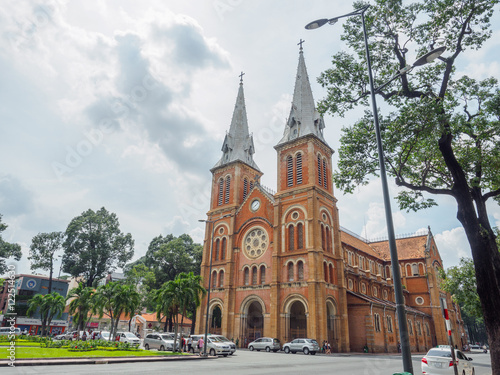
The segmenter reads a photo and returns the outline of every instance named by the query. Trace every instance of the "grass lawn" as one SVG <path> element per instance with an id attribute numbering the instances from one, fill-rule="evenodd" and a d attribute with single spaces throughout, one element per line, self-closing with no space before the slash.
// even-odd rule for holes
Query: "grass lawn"
<path id="1" fill-rule="evenodd" d="M 135 351 L 115 350 L 97 350 L 78 352 L 80 351 L 70 351 L 65 348 L 51 348 L 29 347 L 16 347 L 16 352 L 15 356 L 17 359 L 26 358 L 60 358 L 83 357 L 115 357 L 138 356 L 154 356 L 158 355 L 163 356 L 186 354 L 184 353 L 177 353 L 140 350 Z M 0 359 L 5 359 L 10 355 L 7 347 L 0 347 Z"/>

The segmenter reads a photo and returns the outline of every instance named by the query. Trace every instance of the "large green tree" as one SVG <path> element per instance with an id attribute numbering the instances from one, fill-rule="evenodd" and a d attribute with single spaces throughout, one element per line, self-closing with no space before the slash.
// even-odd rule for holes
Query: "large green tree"
<path id="1" fill-rule="evenodd" d="M 40 317 L 41 322 L 41 326 L 42 336 L 46 336 L 48 333 L 50 325 L 53 319 L 62 316 L 65 306 L 65 301 L 64 297 L 56 292 L 54 292 L 44 295 L 40 294 L 36 294 L 29 302 L 29 307 L 26 313 L 30 316 L 33 316 L 38 313 Z"/>
<path id="2" fill-rule="evenodd" d="M 87 286 L 92 286 L 95 281 L 104 277 L 108 272 L 112 272 L 118 267 L 122 267 L 132 258 L 134 251 L 134 242 L 130 233 L 125 234 L 120 231 L 118 218 L 115 213 L 110 213 L 104 207 L 95 212 L 90 209 L 70 221 L 65 233 L 66 239 L 63 245 L 64 251 L 63 260 L 63 271 L 68 273 L 75 277 L 82 276 L 86 281 Z"/>
<path id="3" fill-rule="evenodd" d="M 19 244 L 14 244 L 6 242 L 2 237 L 1 233 L 6 230 L 8 226 L 2 222 L 2 216 L 0 213 L 0 274 L 7 272 L 6 258 L 13 258 L 18 261 L 21 259 L 22 253 L 21 248 Z"/>
<path id="4" fill-rule="evenodd" d="M 463 74 L 463 65 L 458 71 L 457 66 L 467 54 L 471 56 L 491 37 L 490 20 L 499 0 L 428 0 L 410 3 L 396 0 L 375 0 L 366 13 L 366 23 L 369 39 L 375 85 L 379 87 L 385 83 L 398 71 L 413 62 L 415 58 L 438 46 L 444 45 L 448 49 L 440 59 L 402 76 L 376 92 L 390 107 L 390 113 L 380 120 L 388 175 L 402 188 L 397 198 L 402 209 L 415 210 L 437 205 L 429 195 L 444 195 L 454 199 L 457 206 L 457 217 L 464 229 L 471 248 L 477 280 L 477 289 L 490 343 L 493 373 L 500 373 L 500 271 L 500 257 L 487 210 L 487 200 L 500 200 L 500 91 L 496 78 L 475 79 Z M 369 90 L 364 41 L 359 18 L 353 17 L 345 20 L 342 38 L 352 53 L 340 52 L 333 56 L 331 68 L 321 74 L 319 81 L 327 90 L 327 96 L 320 105 L 320 109 L 341 116 L 358 105 L 369 106 Z M 372 115 L 368 113 L 351 127 L 343 129 L 339 154 L 338 170 L 333 177 L 337 187 L 345 192 L 352 192 L 357 185 L 369 183 L 370 176 L 377 175 L 379 167 Z M 358 8 L 368 3 L 356 2 L 353 7 Z"/>
<path id="5" fill-rule="evenodd" d="M 54 256 L 61 248 L 63 237 L 63 232 L 52 232 L 50 233 L 40 233 L 33 237 L 31 246 L 30 247 L 30 254 L 28 258 L 31 263 L 31 270 L 41 269 L 44 270 L 49 271 L 49 280 L 48 293 L 51 293 L 52 289 L 52 283 L 54 264 Z"/>

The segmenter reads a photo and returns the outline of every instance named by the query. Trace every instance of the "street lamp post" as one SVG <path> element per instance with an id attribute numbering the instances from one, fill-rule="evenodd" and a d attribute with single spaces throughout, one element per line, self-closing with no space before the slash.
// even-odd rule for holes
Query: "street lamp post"
<path id="1" fill-rule="evenodd" d="M 311 22 L 304 27 L 309 30 L 318 28 L 327 23 L 333 25 L 341 18 L 356 16 L 361 16 L 362 22 L 368 71 L 376 138 L 384 203 L 389 245 L 393 275 L 393 282 L 395 294 L 397 319 L 398 321 L 404 371 L 413 374 L 413 369 L 411 357 L 411 351 L 408 333 L 405 308 L 397 250 L 388 187 L 383 148 L 380 130 L 378 112 L 375 94 L 381 89 L 400 76 L 410 71 L 413 67 L 423 65 L 432 61 L 444 52 L 445 46 L 434 50 L 418 59 L 412 66 L 408 66 L 402 69 L 386 83 L 376 89 L 374 87 L 369 49 L 364 13 L 369 7 L 369 5 L 349 13 L 338 17 L 327 19 L 322 19 Z"/>
<path id="2" fill-rule="evenodd" d="M 207 297 L 205 328 L 204 341 L 203 354 L 205 356 L 207 356 L 207 342 L 208 330 L 209 312 L 210 298 L 212 270 L 212 250 L 214 233 L 215 227 L 215 223 L 223 219 L 231 216 L 230 214 L 226 214 L 215 220 L 204 220 L 200 219 L 199 222 L 212 223 L 212 228 L 210 240 L 209 270 L 208 288 Z"/>

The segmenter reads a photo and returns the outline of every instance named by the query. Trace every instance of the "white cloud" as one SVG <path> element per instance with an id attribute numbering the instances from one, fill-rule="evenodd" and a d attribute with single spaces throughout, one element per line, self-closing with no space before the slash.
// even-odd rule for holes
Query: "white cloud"
<path id="1" fill-rule="evenodd" d="M 447 267 L 458 265 L 460 258 L 465 257 L 471 257 L 471 253 L 469 243 L 462 227 L 457 227 L 450 230 L 446 230 L 440 233 L 434 235 L 435 240 L 442 259 L 444 268 L 449 268 Z"/>

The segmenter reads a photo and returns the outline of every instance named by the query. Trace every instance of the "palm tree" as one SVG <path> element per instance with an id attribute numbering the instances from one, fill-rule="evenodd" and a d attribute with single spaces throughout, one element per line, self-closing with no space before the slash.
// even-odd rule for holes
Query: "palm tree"
<path id="1" fill-rule="evenodd" d="M 93 300 L 94 288 L 86 287 L 83 283 L 79 283 L 78 287 L 71 289 L 68 294 L 66 300 L 73 298 L 69 305 L 69 312 L 72 316 L 74 313 L 74 319 L 77 323 L 76 327 L 78 331 L 82 331 L 86 325 L 88 318 L 89 313 L 93 308 Z"/>
<path id="2" fill-rule="evenodd" d="M 193 303 L 198 304 L 200 303 L 200 294 L 204 292 L 204 288 L 200 284 L 201 278 L 195 276 L 192 272 L 188 274 L 181 273 L 173 280 L 167 282 L 162 285 L 161 289 L 157 291 L 155 298 L 157 305 L 157 318 L 161 320 L 161 314 L 165 315 L 169 314 L 172 316 L 174 323 L 174 349 L 176 345 L 178 333 L 178 316 L 180 311 L 182 314 L 181 323 L 188 307 Z"/>
<path id="3" fill-rule="evenodd" d="M 123 313 L 129 313 L 133 310 L 135 310 L 140 301 L 140 296 L 133 286 L 129 285 L 125 285 L 115 282 L 110 282 L 108 284 L 98 287 L 94 296 L 94 311 L 98 313 L 100 318 L 106 315 L 110 318 L 111 322 L 110 337 L 110 341 L 116 332 L 120 316 Z"/>
<path id="4" fill-rule="evenodd" d="M 33 316 L 37 311 L 40 316 L 40 318 L 42 325 L 42 336 L 46 336 L 48 332 L 47 331 L 47 327 L 50 327 L 50 324 L 53 318 L 61 316 L 64 310 L 65 306 L 65 299 L 61 295 L 56 292 L 52 292 L 52 293 L 44 295 L 40 294 L 36 294 L 29 302 L 29 307 L 26 313 L 30 316 Z"/>
<path id="5" fill-rule="evenodd" d="M 141 297 L 137 290 L 136 285 L 126 284 L 122 286 L 122 292 L 129 297 L 126 301 L 123 312 L 127 315 L 129 315 L 129 332 L 131 328 L 131 321 L 133 317 L 140 308 L 141 301 Z"/>

